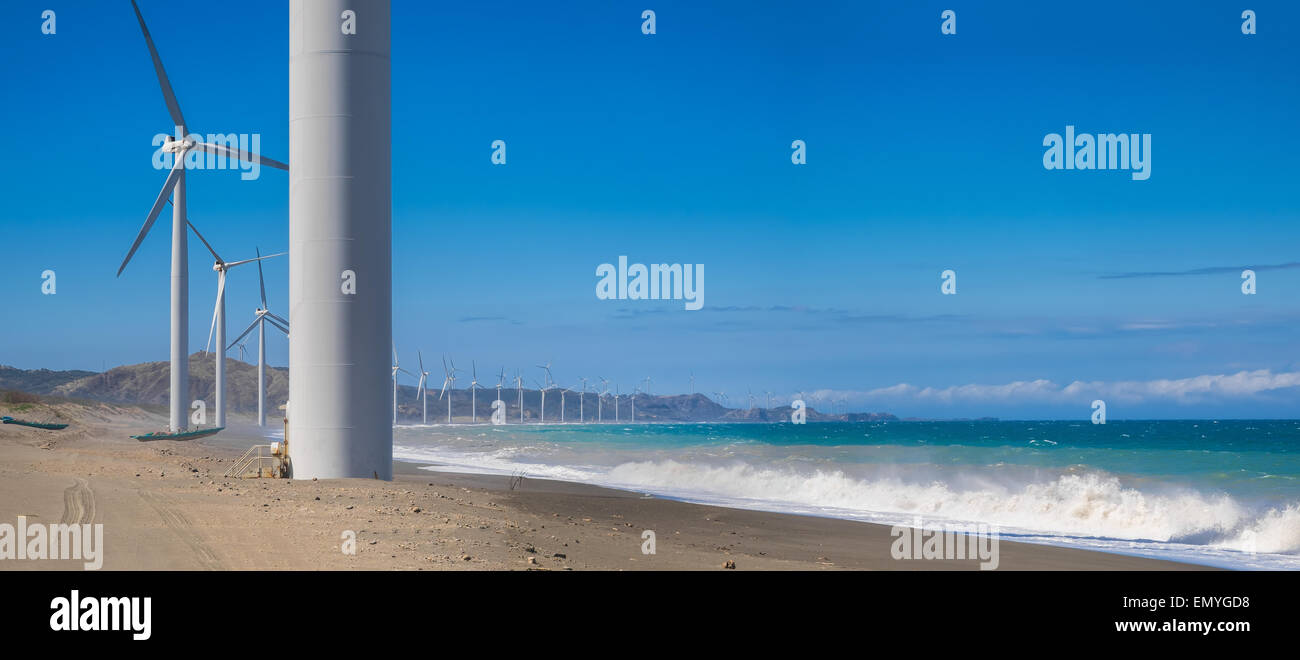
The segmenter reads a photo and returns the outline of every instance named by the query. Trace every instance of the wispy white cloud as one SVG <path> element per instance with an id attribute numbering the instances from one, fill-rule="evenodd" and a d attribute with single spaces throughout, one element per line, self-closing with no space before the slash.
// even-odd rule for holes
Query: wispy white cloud
<path id="1" fill-rule="evenodd" d="M 1076 381 L 1063 385 L 1044 379 L 996 384 L 968 384 L 945 387 L 919 386 L 905 383 L 863 391 L 819 390 L 805 394 L 812 400 L 845 400 L 856 403 L 912 401 L 944 404 L 959 403 L 1070 403 L 1093 398 L 1129 403 L 1158 401 L 1190 404 L 1219 399 L 1239 399 L 1273 391 L 1300 386 L 1300 371 L 1275 373 L 1267 369 L 1224 374 L 1210 374 L 1178 379 L 1164 379 L 1141 381 Z"/>

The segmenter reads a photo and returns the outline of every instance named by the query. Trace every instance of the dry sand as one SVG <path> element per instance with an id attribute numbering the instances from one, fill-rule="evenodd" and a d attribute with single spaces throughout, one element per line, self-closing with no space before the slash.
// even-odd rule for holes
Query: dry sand
<path id="1" fill-rule="evenodd" d="M 226 478 L 222 475 L 243 449 L 261 440 L 245 418 L 207 441 L 134 441 L 127 435 L 163 427 L 164 417 L 137 408 L 102 405 L 38 404 L 21 412 L 0 403 L 0 414 L 30 419 L 73 421 L 68 430 L 52 432 L 0 424 L 0 523 L 14 524 L 20 514 L 32 522 L 91 522 L 104 524 L 104 569 L 507 570 L 721 570 L 730 560 L 737 570 L 950 570 L 978 570 L 978 561 L 892 560 L 888 527 L 866 523 L 698 505 L 579 484 L 526 478 L 512 490 L 509 478 L 436 472 L 398 462 L 394 482 L 359 479 L 308 481 Z M 1000 570 L 1172 570 L 1201 568 L 1191 565 L 1103 553 L 1001 541 Z M 0 570 L 82 570 L 81 561 L 0 560 Z M 641 554 L 643 530 L 656 532 L 656 555 Z M 356 554 L 348 555 L 341 550 L 345 531 L 356 533 Z"/>

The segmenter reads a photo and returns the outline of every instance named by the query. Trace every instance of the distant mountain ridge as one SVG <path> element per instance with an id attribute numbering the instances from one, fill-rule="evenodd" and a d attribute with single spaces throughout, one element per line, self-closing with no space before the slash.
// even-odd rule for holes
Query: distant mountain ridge
<path id="1" fill-rule="evenodd" d="M 124 404 L 165 405 L 169 398 L 169 362 L 160 361 L 115 367 L 103 373 L 80 371 L 23 370 L 0 365 L 0 390 L 15 390 L 41 395 Z M 790 405 L 770 408 L 728 408 L 701 394 L 656 395 L 641 393 L 635 395 L 636 422 L 789 422 L 792 410 Z M 616 406 L 620 423 L 629 421 L 633 405 L 628 394 L 619 396 L 617 406 L 610 395 L 598 406 L 595 393 L 587 392 L 580 407 L 578 391 L 570 391 L 562 397 L 559 389 L 548 390 L 545 399 L 545 420 L 557 422 L 561 420 L 561 399 L 565 404 L 563 414 L 564 421 L 597 420 L 598 410 L 603 421 L 613 422 Z M 428 419 L 430 423 L 446 422 L 449 398 L 454 422 L 470 421 L 472 411 L 479 422 L 490 420 L 497 388 L 481 388 L 474 397 L 468 389 L 449 390 L 441 399 L 437 387 L 429 390 Z M 230 412 L 255 414 L 257 405 L 256 365 L 226 357 L 226 394 Z M 190 401 L 202 399 L 211 408 L 214 404 L 214 360 L 212 354 L 197 352 L 190 356 Z M 268 417 L 274 419 L 288 397 L 288 368 L 267 366 Z M 398 418 L 403 424 L 423 421 L 425 404 L 417 399 L 418 389 L 408 385 L 398 386 Z M 890 413 L 823 413 L 810 407 L 806 409 L 808 422 L 836 421 L 849 422 L 898 420 Z M 524 421 L 539 422 L 542 397 L 538 389 L 523 389 Z M 500 392 L 508 423 L 519 423 L 519 390 L 503 387 Z"/>

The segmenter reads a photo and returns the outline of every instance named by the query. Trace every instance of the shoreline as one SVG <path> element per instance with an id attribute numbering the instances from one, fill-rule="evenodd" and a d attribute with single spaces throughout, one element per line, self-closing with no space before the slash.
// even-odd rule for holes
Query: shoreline
<path id="1" fill-rule="evenodd" d="M 222 474 L 247 446 L 264 442 L 260 429 L 234 417 L 227 432 L 195 442 L 126 440 L 128 433 L 159 423 L 157 414 L 110 405 L 56 404 L 78 422 L 65 432 L 0 427 L 0 523 L 13 524 L 19 515 L 33 522 L 103 523 L 105 570 L 722 570 L 727 563 L 737 570 L 979 570 L 979 559 L 893 560 L 889 527 L 867 522 L 699 504 L 581 483 L 525 477 L 512 486 L 510 476 L 438 471 L 428 464 L 395 459 L 393 482 L 359 479 L 309 481 L 224 478 Z M 1201 565 L 1089 550 L 1000 540 L 998 570 L 1215 570 Z M 80 560 L 0 560 L 0 570 L 82 570 Z M 655 532 L 655 554 L 642 554 L 645 531 Z M 354 535 L 355 554 L 344 554 L 348 534 Z"/>

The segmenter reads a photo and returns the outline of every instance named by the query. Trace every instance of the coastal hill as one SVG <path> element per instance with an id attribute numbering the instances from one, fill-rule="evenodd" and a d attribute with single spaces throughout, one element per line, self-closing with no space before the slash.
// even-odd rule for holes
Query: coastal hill
<path id="1" fill-rule="evenodd" d="M 23 392 L 42 396 L 120 404 L 163 406 L 168 402 L 169 364 L 164 361 L 118 366 L 105 372 L 29 370 L 0 366 L 0 390 Z M 788 422 L 792 411 L 790 405 L 768 408 L 728 408 L 701 394 L 656 395 L 640 393 L 635 396 L 635 413 L 637 422 Z M 477 421 L 489 421 L 497 394 L 496 387 L 481 387 L 473 397 L 468 389 L 449 390 L 440 400 L 438 387 L 431 387 L 427 406 L 429 423 L 446 422 L 449 396 L 453 421 L 470 421 L 472 400 Z M 226 358 L 226 393 L 231 413 L 255 413 L 257 404 L 256 365 Z M 190 400 L 203 399 L 211 410 L 214 390 L 214 361 L 211 353 L 197 352 L 190 356 Z M 268 366 L 268 418 L 275 418 L 288 396 L 288 368 Z M 407 424 L 423 420 L 424 403 L 418 400 L 415 386 L 398 384 L 399 421 Z M 889 413 L 853 413 L 829 414 L 807 407 L 807 421 L 894 421 L 898 418 Z M 508 423 L 519 421 L 519 390 L 504 387 L 499 391 Z M 535 423 L 540 417 L 541 394 L 537 389 L 523 389 L 524 419 Z M 546 421 L 561 420 L 561 390 L 553 389 L 545 393 Z M 571 391 L 564 394 L 564 421 L 577 421 L 580 415 L 579 392 Z M 597 396 L 589 390 L 582 399 L 581 415 L 588 421 L 598 418 Z M 629 421 L 633 403 L 626 393 L 617 399 L 618 421 Z M 615 402 L 611 394 L 600 403 L 602 421 L 614 421 Z"/>

